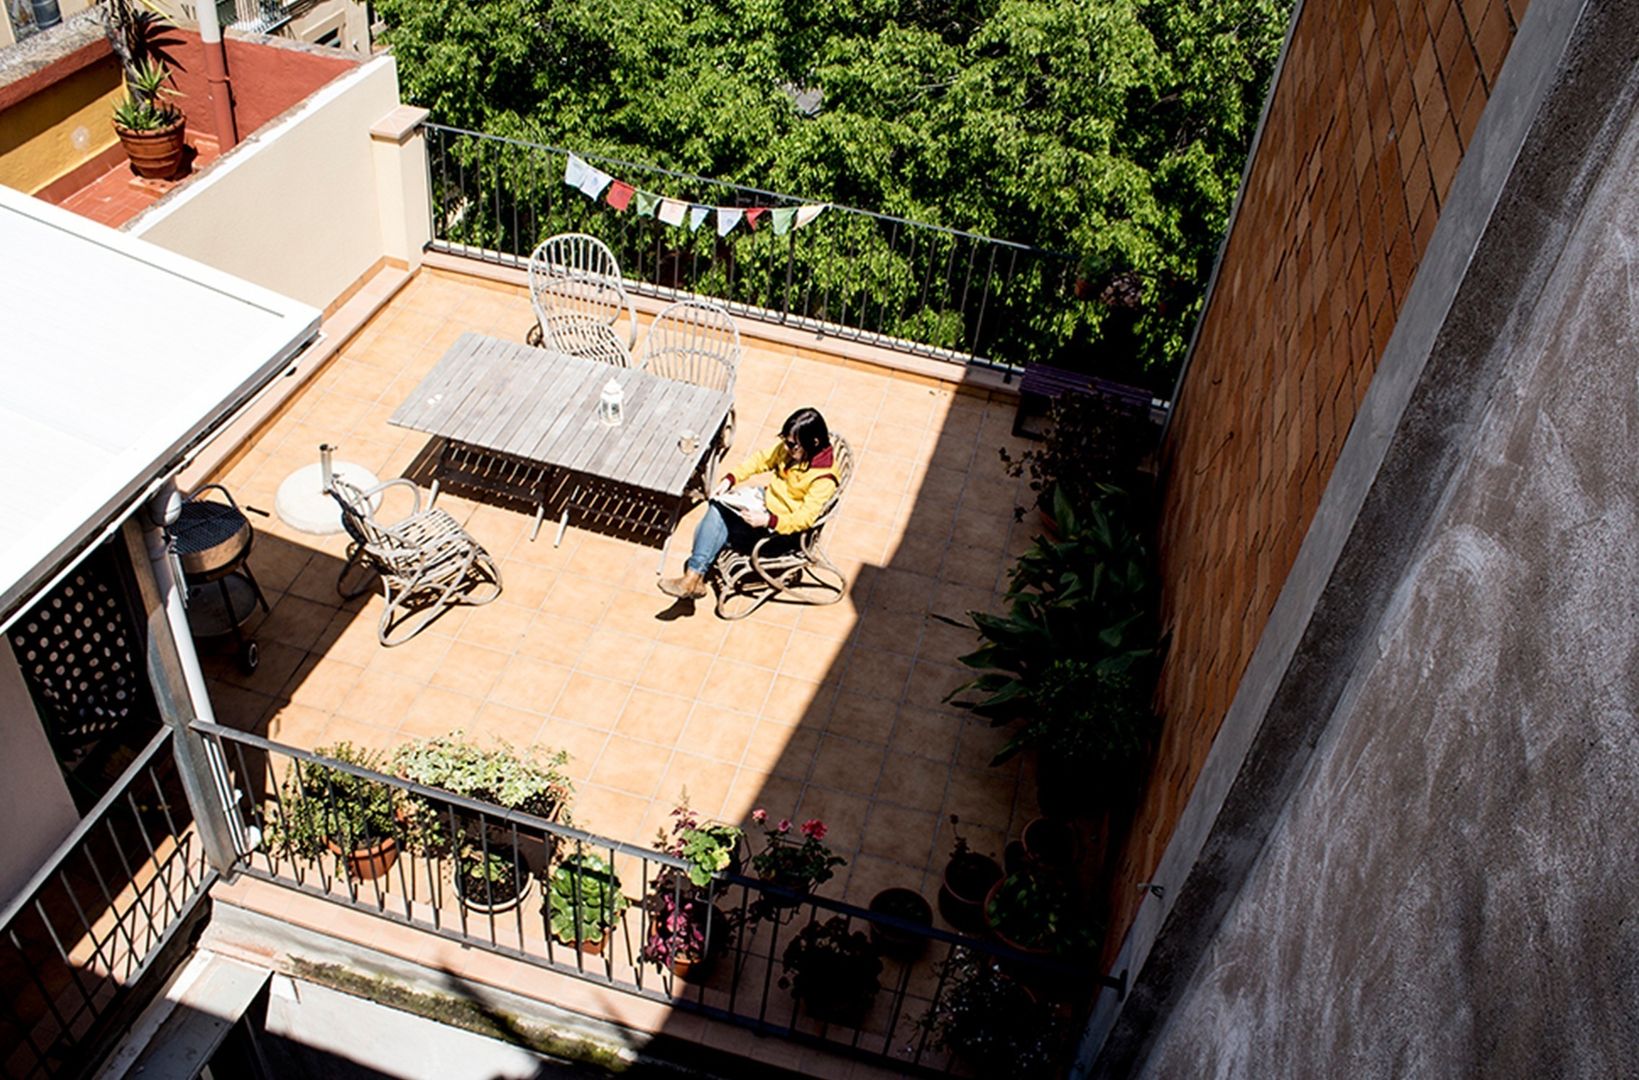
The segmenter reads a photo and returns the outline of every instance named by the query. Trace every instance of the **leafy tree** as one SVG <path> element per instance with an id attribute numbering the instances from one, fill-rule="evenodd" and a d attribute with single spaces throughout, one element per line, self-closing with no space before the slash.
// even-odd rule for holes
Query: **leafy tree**
<path id="1" fill-rule="evenodd" d="M 379 0 L 408 98 L 429 108 L 441 123 L 556 145 L 996 236 L 1071 254 L 1102 303 L 1079 302 L 1044 284 L 1009 317 L 1064 364 L 1099 351 L 1104 365 L 1168 367 L 1179 358 L 1223 229 L 1290 5 L 1287 0 L 831 0 L 465 0 Z M 892 266 L 883 265 L 872 289 L 891 289 Z"/>

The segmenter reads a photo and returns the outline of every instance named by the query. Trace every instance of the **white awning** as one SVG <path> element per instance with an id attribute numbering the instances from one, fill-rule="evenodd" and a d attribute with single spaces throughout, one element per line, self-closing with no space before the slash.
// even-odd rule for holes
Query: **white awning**
<path id="1" fill-rule="evenodd" d="M 130 512 L 131 507 L 177 471 L 197 447 L 267 385 L 318 332 L 318 310 L 12 190 L 0 186 L 0 628 Z"/>

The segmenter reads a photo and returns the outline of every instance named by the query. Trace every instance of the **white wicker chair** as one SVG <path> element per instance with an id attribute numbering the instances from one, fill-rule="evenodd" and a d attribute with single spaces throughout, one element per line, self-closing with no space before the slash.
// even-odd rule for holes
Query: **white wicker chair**
<path id="1" fill-rule="evenodd" d="M 749 552 L 736 550 L 732 544 L 722 548 L 709 573 L 716 581 L 716 614 L 727 620 L 743 619 L 773 598 L 822 606 L 837 602 L 845 595 L 848 583 L 845 574 L 825 555 L 822 544 L 824 530 L 839 508 L 853 474 L 854 460 L 848 442 L 833 432 L 831 440 L 838 483 L 836 491 L 814 524 L 793 538 L 774 535 L 759 538 Z"/>
<path id="2" fill-rule="evenodd" d="M 613 253 L 604 243 L 589 235 L 573 233 L 556 235 L 540 242 L 530 257 L 528 269 L 531 297 L 542 345 L 572 355 L 628 367 L 636 337 L 636 316 Z M 623 336 L 615 327 L 624 314 L 627 329 Z"/>
<path id="3" fill-rule="evenodd" d="M 636 366 L 663 377 L 733 393 L 742 350 L 734 319 L 718 303 L 692 299 L 676 302 L 661 310 L 653 320 L 636 359 Z M 711 491 L 722 462 L 732 445 L 735 427 L 735 414 L 732 407 L 706 461 L 700 494 Z"/>
<path id="4" fill-rule="evenodd" d="M 347 584 L 350 572 L 366 567 L 380 579 L 385 607 L 378 626 L 378 640 L 389 648 L 409 640 L 436 619 L 446 607 L 459 602 L 482 606 L 499 597 L 502 588 L 500 572 L 492 557 L 445 511 L 421 506 L 420 491 L 410 479 L 394 479 L 366 491 L 335 478 L 330 493 L 341 508 L 341 521 L 352 542 L 336 585 L 339 593 L 350 600 L 371 590 L 368 575 L 354 588 Z M 394 523 L 378 522 L 371 507 L 381 493 L 397 486 L 408 487 L 414 499 L 410 513 Z"/>

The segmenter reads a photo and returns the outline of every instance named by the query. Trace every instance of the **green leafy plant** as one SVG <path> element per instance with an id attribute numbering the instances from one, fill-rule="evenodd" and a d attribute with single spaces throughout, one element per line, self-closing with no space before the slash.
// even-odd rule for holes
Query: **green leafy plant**
<path id="1" fill-rule="evenodd" d="M 414 782 L 510 810 L 517 810 L 547 819 L 564 820 L 573 787 L 564 769 L 569 757 L 562 751 L 551 753 L 535 748 L 520 752 L 501 740 L 493 740 L 487 747 L 467 738 L 463 732 L 457 730 L 446 735 L 419 740 L 399 746 L 390 760 L 394 773 Z M 423 798 L 412 799 L 412 814 L 419 842 L 426 847 L 438 847 L 447 842 L 448 808 Z"/>
<path id="2" fill-rule="evenodd" d="M 662 830 L 657 837 L 656 846 L 661 850 L 690 861 L 685 874 L 693 886 L 704 888 L 714 875 L 730 867 L 745 831 L 735 826 L 718 822 L 704 822 L 689 808 L 686 795 L 671 813 L 673 819 L 670 831 Z"/>
<path id="3" fill-rule="evenodd" d="M 1047 748 L 1073 755 L 1078 765 L 1097 768 L 1101 775 L 1118 773 L 1134 763 L 1150 737 L 1154 722 L 1147 705 L 1148 688 L 1160 651 L 1153 620 L 1156 586 L 1144 545 L 1118 512 L 1119 503 L 1108 496 L 1077 514 L 1061 491 L 1055 497 L 1065 534 L 1062 540 L 1039 539 L 1018 561 L 1011 572 L 1006 614 L 969 613 L 970 625 L 984 639 L 981 647 L 959 659 L 981 673 L 952 692 L 948 699 L 966 707 L 1000 725 L 1017 724 L 1013 738 L 996 754 L 992 764 L 1000 764 L 1027 747 Z"/>
<path id="4" fill-rule="evenodd" d="M 1085 912 L 1079 910 L 1068 882 L 1060 874 L 1033 861 L 1028 861 L 1019 870 L 1006 876 L 987 899 L 985 913 L 987 923 L 996 934 L 1007 942 L 1025 949 L 1048 951 L 1061 955 L 1086 954 L 1097 942 L 1098 934 Z"/>
<path id="5" fill-rule="evenodd" d="M 555 937 L 568 944 L 601 942 L 608 930 L 616 924 L 630 903 L 620 890 L 620 883 L 609 863 L 595 853 L 583 852 L 564 858 L 552 872 L 547 902 L 550 928 Z"/>
<path id="6" fill-rule="evenodd" d="M 1040 1004 L 1026 988 L 1007 976 L 993 959 L 959 946 L 941 966 L 945 991 L 918 1023 L 931 1034 L 933 1044 L 965 1061 L 978 1076 L 1031 1078 L 1057 1075 L 1065 1031 L 1053 1012 Z"/>
<path id="7" fill-rule="evenodd" d="M 460 896 L 465 902 L 499 906 L 511 901 L 528 888 L 530 877 L 515 851 L 505 847 L 485 851 L 483 845 L 470 843 L 461 847 L 455 860 L 454 873 Z"/>
<path id="8" fill-rule="evenodd" d="M 876 947 L 866 933 L 850 930 L 848 920 L 840 914 L 822 922 L 812 921 L 805 925 L 787 945 L 782 957 L 783 972 L 779 985 L 787 989 L 816 1016 L 822 1019 L 843 1020 L 857 1019 L 863 1014 L 880 988 L 879 977 L 883 966 Z"/>
<path id="9" fill-rule="evenodd" d="M 1157 432 L 1147 415 L 1139 414 L 1099 394 L 1064 394 L 1054 398 L 1049 408 L 1048 426 L 1042 442 L 1013 456 L 1004 446 L 997 451 L 1010 476 L 1026 476 L 1041 508 L 1058 519 L 1056 499 L 1061 494 L 1073 509 L 1084 512 L 1099 503 L 1110 489 L 1138 490 L 1140 463 L 1154 447 Z M 1015 519 L 1022 519 L 1024 508 L 1015 507 Z"/>
<path id="10" fill-rule="evenodd" d="M 280 796 L 269 815 L 269 839 L 274 847 L 287 849 L 291 854 L 310 857 L 324 855 L 334 845 L 344 853 L 364 850 L 398 832 L 395 817 L 400 805 L 396 788 L 328 765 L 305 761 L 295 761 L 280 788 Z M 382 771 L 379 756 L 344 741 L 314 750 L 315 755 L 374 771 Z"/>

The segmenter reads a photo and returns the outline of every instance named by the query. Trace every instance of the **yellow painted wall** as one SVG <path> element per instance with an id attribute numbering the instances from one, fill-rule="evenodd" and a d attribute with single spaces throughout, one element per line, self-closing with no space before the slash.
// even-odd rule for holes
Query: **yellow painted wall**
<path id="1" fill-rule="evenodd" d="M 0 184 L 31 194 L 91 159 L 118 141 L 111 124 L 112 109 L 123 93 L 117 62 L 110 55 L 0 113 Z M 83 146 L 75 144 L 76 130 L 82 131 Z"/>

